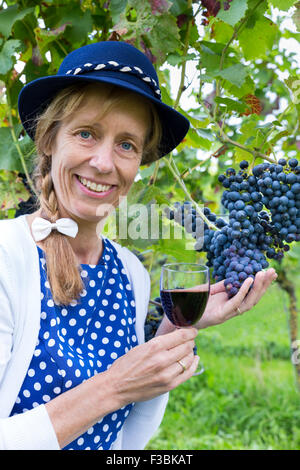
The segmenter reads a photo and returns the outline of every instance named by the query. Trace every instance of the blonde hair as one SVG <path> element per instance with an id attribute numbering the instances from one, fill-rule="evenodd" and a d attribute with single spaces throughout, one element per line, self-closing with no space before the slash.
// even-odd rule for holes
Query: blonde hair
<path id="1" fill-rule="evenodd" d="M 36 208 L 41 210 L 41 216 L 53 223 L 60 217 L 57 198 L 51 175 L 52 158 L 49 151 L 54 143 L 58 131 L 63 121 L 69 117 L 79 109 L 86 95 L 96 85 L 92 84 L 80 85 L 71 86 L 60 91 L 41 115 L 37 118 L 35 137 L 36 155 L 32 177 L 38 197 Z M 74 300 L 80 300 L 80 294 L 85 287 L 84 283 L 80 275 L 81 267 L 67 237 L 54 229 L 49 236 L 43 240 L 43 245 L 46 256 L 47 275 L 54 302 L 58 304 L 67 305 Z M 155 108 L 151 102 L 141 97 L 141 101 L 146 105 L 150 115 L 151 123 L 145 142 L 141 164 L 149 163 L 158 159 L 158 151 L 161 134 L 161 124 Z M 101 85 L 96 84 L 105 92 L 105 104 L 102 115 L 126 97 L 136 95 L 126 90 L 109 84 Z"/>

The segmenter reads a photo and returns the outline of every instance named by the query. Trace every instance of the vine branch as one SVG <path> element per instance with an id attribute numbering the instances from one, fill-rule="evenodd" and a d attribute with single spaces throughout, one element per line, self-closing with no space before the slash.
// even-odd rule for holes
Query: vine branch
<path id="1" fill-rule="evenodd" d="M 247 152 L 251 154 L 255 158 L 261 158 L 271 163 L 275 163 L 276 165 L 277 161 L 273 159 L 265 154 L 262 153 L 255 149 L 251 149 L 233 140 L 229 137 L 227 135 L 221 128 L 220 130 L 220 134 L 219 138 L 221 142 L 226 143 L 226 142 Z"/>
<path id="2" fill-rule="evenodd" d="M 189 201 L 193 204 L 196 209 L 197 213 L 200 217 L 207 225 L 209 229 L 216 230 L 220 230 L 211 222 L 210 222 L 204 214 L 202 210 L 194 200 L 187 189 L 185 184 L 182 179 L 179 171 L 171 155 L 169 158 L 164 158 L 165 161 L 169 169 L 182 189 L 185 195 Z"/>
<path id="3" fill-rule="evenodd" d="M 185 79 L 186 65 L 187 58 L 186 58 L 189 46 L 189 40 L 190 32 L 192 21 L 194 17 L 193 17 L 188 20 L 183 51 L 183 55 L 184 59 L 181 67 L 181 71 L 180 82 L 177 94 L 174 105 L 175 110 L 178 107 L 180 100 L 182 94 L 185 89 L 184 83 Z M 192 8 L 192 0 L 188 0 L 187 5 L 188 9 Z"/>
<path id="4" fill-rule="evenodd" d="M 7 87 L 6 93 L 8 108 L 8 118 L 11 135 L 17 151 L 20 159 L 23 170 L 29 185 L 34 195 L 37 196 L 37 194 L 32 180 L 30 177 L 26 164 L 25 160 L 25 156 L 24 156 L 18 139 L 16 135 L 13 123 L 12 115 L 11 110 L 11 101 L 9 91 Z"/>

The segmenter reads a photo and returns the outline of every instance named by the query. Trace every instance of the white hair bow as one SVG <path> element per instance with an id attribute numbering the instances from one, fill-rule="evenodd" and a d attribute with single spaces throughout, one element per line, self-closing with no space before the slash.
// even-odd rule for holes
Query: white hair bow
<path id="1" fill-rule="evenodd" d="M 51 233 L 52 229 L 55 229 L 62 233 L 71 237 L 75 238 L 78 232 L 78 224 L 71 219 L 67 218 L 61 218 L 52 223 L 49 221 L 40 217 L 36 217 L 33 222 L 31 227 L 32 231 L 35 241 L 39 241 L 44 239 Z"/>

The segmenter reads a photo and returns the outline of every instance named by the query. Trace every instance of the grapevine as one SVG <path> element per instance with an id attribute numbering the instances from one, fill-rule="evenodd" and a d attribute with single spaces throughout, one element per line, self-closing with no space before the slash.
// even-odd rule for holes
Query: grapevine
<path id="1" fill-rule="evenodd" d="M 218 179 L 224 189 L 221 200 L 221 204 L 226 211 L 226 217 L 218 216 L 205 206 L 204 214 L 219 230 L 213 230 L 204 222 L 204 233 L 197 233 L 197 212 L 188 200 L 183 203 L 175 203 L 174 208 L 167 213 L 168 217 L 180 223 L 196 239 L 195 250 L 205 252 L 207 256 L 207 266 L 212 267 L 212 275 L 216 282 L 223 281 L 229 298 L 235 296 L 245 279 L 249 277 L 254 278 L 256 274 L 269 266 L 268 259 L 282 260 L 285 252 L 289 251 L 291 243 L 300 241 L 300 167 L 297 159 L 293 158 L 288 161 L 282 158 L 277 164 L 267 162 L 254 166 L 252 171 L 248 168 L 249 164 L 245 160 L 241 162 L 239 171 L 229 167 L 224 174 L 219 175 Z"/>

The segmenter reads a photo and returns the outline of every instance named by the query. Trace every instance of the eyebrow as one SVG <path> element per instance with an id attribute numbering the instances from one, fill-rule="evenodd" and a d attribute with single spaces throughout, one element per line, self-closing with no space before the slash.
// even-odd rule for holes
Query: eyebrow
<path id="1" fill-rule="evenodd" d="M 131 139 L 135 141 L 140 145 L 143 146 L 144 142 L 145 141 L 138 136 L 138 135 L 128 131 L 123 131 L 125 132 L 120 132 L 119 135 L 123 137 L 121 138 L 127 138 Z M 79 127 L 84 126 L 92 128 L 97 128 L 101 130 L 102 128 L 101 124 L 98 122 L 86 122 L 84 123 L 78 122 L 75 123 L 75 127 Z"/>
<path id="2" fill-rule="evenodd" d="M 124 138 L 128 138 L 134 140 L 135 142 L 136 140 L 138 144 L 143 145 L 143 141 L 140 137 L 135 134 L 134 134 L 126 131 L 121 133 L 120 133 Z"/>

